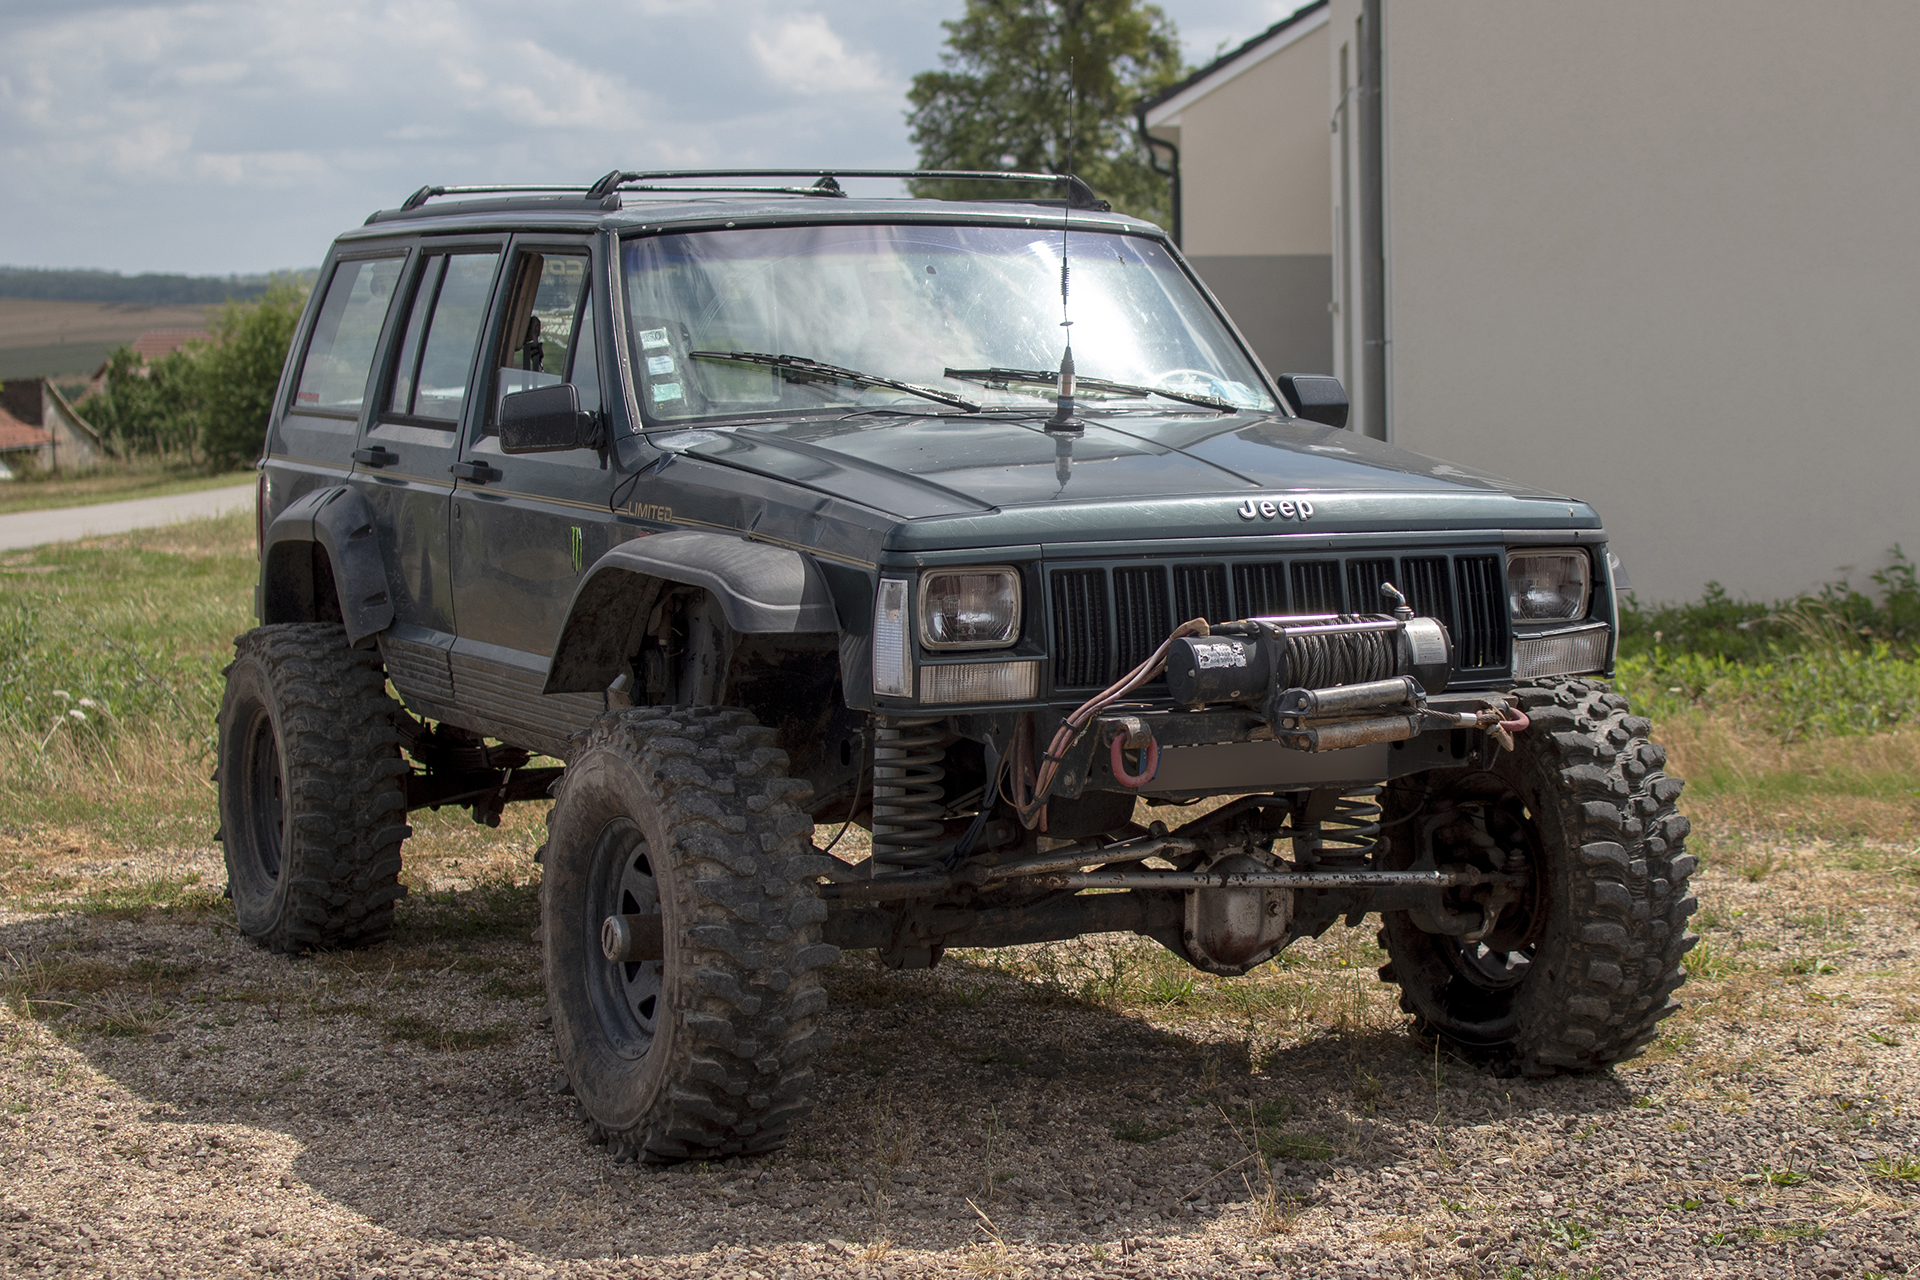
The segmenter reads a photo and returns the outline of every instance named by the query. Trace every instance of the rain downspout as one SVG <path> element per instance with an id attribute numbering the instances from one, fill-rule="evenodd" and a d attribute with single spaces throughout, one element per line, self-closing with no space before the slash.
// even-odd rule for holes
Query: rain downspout
<path id="1" fill-rule="evenodd" d="M 1170 180 L 1171 225 L 1169 229 L 1174 245 L 1180 248 L 1182 243 L 1182 200 L 1179 147 L 1170 141 L 1152 136 L 1148 131 L 1146 106 L 1136 109 L 1139 137 L 1145 146 L 1150 169 L 1155 173 Z M 1171 154 L 1171 168 L 1164 168 L 1159 164 L 1156 149 L 1163 146 Z"/>

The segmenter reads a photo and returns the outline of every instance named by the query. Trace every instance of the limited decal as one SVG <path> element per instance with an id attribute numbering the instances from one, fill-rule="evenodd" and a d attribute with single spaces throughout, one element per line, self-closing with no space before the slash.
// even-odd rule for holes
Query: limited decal
<path id="1" fill-rule="evenodd" d="M 645 503 L 629 504 L 628 513 L 641 519 L 665 522 L 670 522 L 673 518 L 673 508 L 664 505 Z"/>
<path id="2" fill-rule="evenodd" d="M 1277 519 L 1306 521 L 1314 516 L 1315 510 L 1310 500 L 1301 499 L 1262 500 L 1247 499 L 1238 509 L 1238 515 L 1244 520 L 1262 519 L 1267 520 Z"/>

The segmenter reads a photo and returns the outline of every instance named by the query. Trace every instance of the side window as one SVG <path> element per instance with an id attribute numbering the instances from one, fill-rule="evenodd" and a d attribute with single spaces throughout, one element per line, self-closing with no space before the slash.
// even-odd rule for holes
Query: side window
<path id="1" fill-rule="evenodd" d="M 294 395 L 294 409 L 358 415 L 366 393 L 366 384 L 379 335 L 404 262 L 403 256 L 339 262 L 330 280 L 303 359 Z"/>
<path id="2" fill-rule="evenodd" d="M 497 250 L 433 255 L 427 259 L 416 288 L 388 406 L 390 412 L 450 427 L 459 421 L 464 405 L 468 382 L 499 257 Z"/>
<path id="3" fill-rule="evenodd" d="M 524 252 L 518 257 L 497 359 L 496 385 L 489 433 L 496 432 L 500 401 L 508 394 L 567 381 L 575 383 L 582 409 L 600 408 L 597 353 L 588 288 L 589 258 L 583 254 Z"/>

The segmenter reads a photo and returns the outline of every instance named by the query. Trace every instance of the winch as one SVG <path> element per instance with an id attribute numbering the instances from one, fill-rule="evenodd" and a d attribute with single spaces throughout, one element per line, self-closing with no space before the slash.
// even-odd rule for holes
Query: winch
<path id="1" fill-rule="evenodd" d="M 1428 717 L 1425 698 L 1444 691 L 1453 673 L 1451 646 L 1445 627 L 1436 619 L 1415 616 L 1396 587 L 1382 583 L 1380 592 L 1396 606 L 1392 614 L 1327 614 L 1256 617 L 1215 625 L 1205 635 L 1180 635 L 1170 641 L 1166 659 L 1167 686 L 1175 702 L 1194 712 L 1221 704 L 1253 710 L 1286 744 L 1315 752 L 1418 735 Z"/>

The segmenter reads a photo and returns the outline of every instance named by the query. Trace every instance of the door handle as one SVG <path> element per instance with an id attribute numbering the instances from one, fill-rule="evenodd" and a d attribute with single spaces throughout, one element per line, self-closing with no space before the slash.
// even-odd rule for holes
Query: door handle
<path id="1" fill-rule="evenodd" d="M 501 479 L 504 473 L 482 462 L 471 461 L 453 463 L 448 469 L 457 478 L 477 483 L 484 483 Z"/>
<path id="2" fill-rule="evenodd" d="M 351 455 L 354 461 L 378 468 L 397 463 L 400 459 L 398 454 L 378 446 L 371 446 L 353 450 Z"/>

